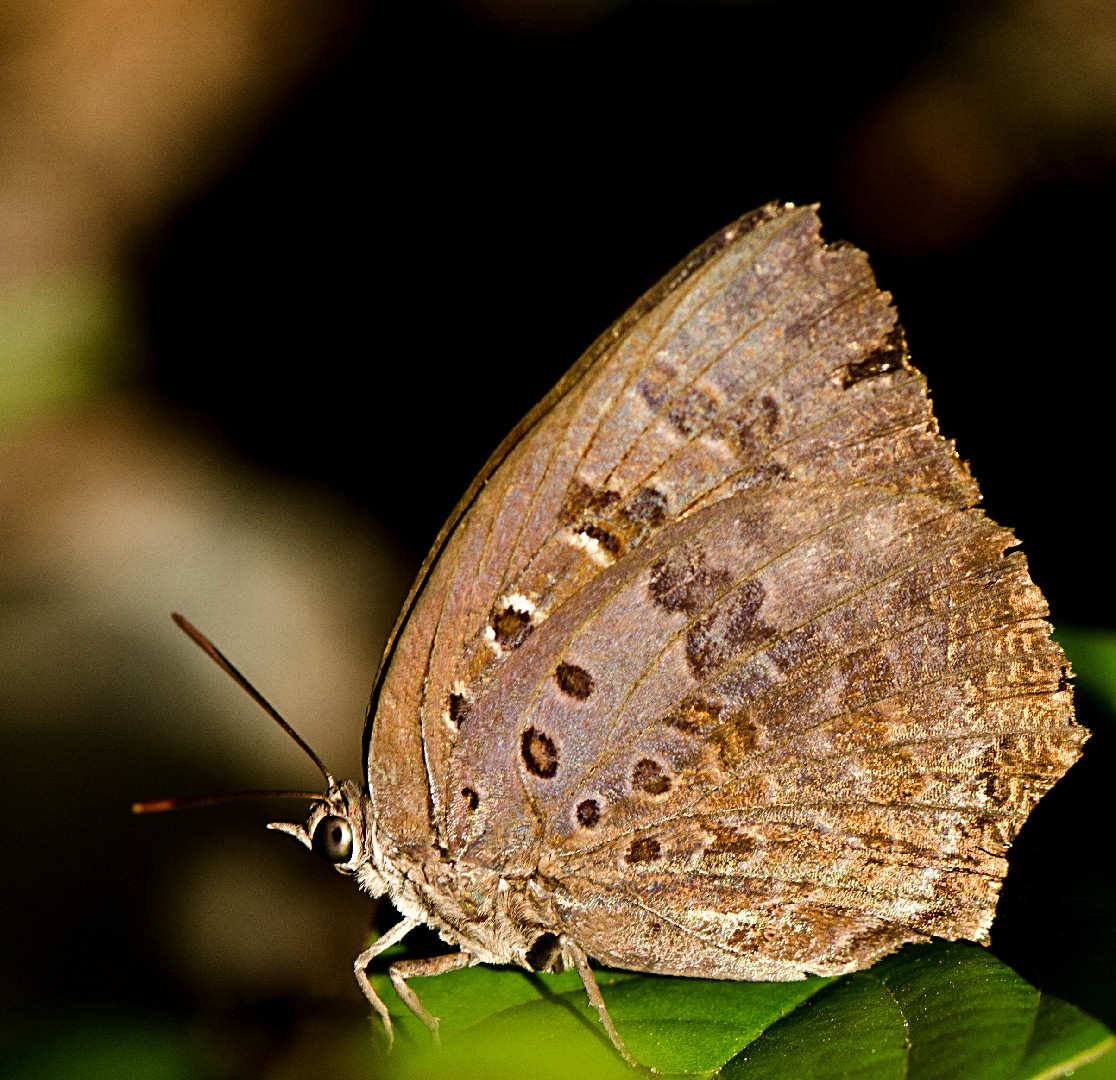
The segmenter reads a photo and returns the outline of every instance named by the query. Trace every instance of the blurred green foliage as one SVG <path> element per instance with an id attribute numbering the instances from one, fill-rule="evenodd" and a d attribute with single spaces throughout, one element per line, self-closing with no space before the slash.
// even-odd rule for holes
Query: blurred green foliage
<path id="1" fill-rule="evenodd" d="M 0 434 L 42 412 L 95 399 L 127 370 L 136 353 L 135 317 L 124 283 L 107 276 L 88 274 L 9 286 L 0 291 Z"/>

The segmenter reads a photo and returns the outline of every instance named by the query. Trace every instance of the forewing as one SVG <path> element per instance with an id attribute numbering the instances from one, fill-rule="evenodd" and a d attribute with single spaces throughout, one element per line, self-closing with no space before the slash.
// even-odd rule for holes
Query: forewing
<path id="1" fill-rule="evenodd" d="M 540 406 L 505 441 L 451 517 L 420 574 L 384 656 L 365 730 L 366 765 L 381 827 L 398 842 L 425 845 L 445 828 L 447 761 L 461 725 L 484 689 L 519 645 L 584 585 L 668 523 L 741 487 L 791 475 L 788 440 L 820 440 L 861 431 L 868 448 L 874 439 L 871 416 L 843 426 L 848 401 L 838 388 L 895 367 L 894 315 L 874 286 L 863 255 L 850 248 L 826 250 L 818 239 L 818 220 L 811 209 L 769 204 L 737 222 L 699 248 L 605 333 Z M 809 411 L 810 388 L 824 382 L 831 392 L 832 432 Z M 823 451 L 815 468 L 854 474 L 866 463 Z M 926 485 L 961 485 L 956 497 L 966 499 L 967 480 L 926 475 Z"/>

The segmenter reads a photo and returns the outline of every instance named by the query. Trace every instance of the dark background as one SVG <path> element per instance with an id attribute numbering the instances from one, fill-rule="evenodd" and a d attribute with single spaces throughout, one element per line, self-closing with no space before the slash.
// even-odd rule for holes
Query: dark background
<path id="1" fill-rule="evenodd" d="M 355 9 L 342 40 L 129 253 L 141 357 L 122 387 L 264 485 L 294 483 L 377 530 L 404 569 L 382 588 L 395 598 L 464 487 L 508 429 L 627 305 L 716 228 L 769 199 L 820 203 L 825 235 L 867 248 L 882 286 L 894 293 L 916 363 L 927 375 L 942 428 L 972 465 L 992 516 L 1017 530 L 1058 625 L 1109 626 L 1114 577 L 1109 567 L 1107 453 L 1114 382 L 1110 339 L 1116 91 L 1099 73 L 1116 30 L 1073 4 L 632 3 L 526 11 L 515 5 L 404 4 Z M 137 740 L 114 728 L 108 752 L 97 719 L 125 708 L 150 718 L 151 699 L 123 688 L 97 696 L 91 716 L 15 737 L 6 818 L 12 845 L 6 997 L 8 1051 L 32 1062 L 44 1043 L 83 1024 L 167 1034 L 175 1046 L 217 1031 L 216 1075 L 282 1075 L 273 1048 L 293 1026 L 344 1025 L 363 1012 L 353 988 L 310 995 L 245 978 L 218 989 L 181 973 L 156 942 L 164 930 L 165 864 L 213 830 L 257 830 L 265 811 L 239 808 L 135 821 L 118 812 L 134 798 L 252 784 L 213 752 L 161 749 L 157 730 Z M 1017 845 L 994 938 L 995 951 L 1040 985 L 1116 1024 L 1116 1002 L 1108 991 L 1115 951 L 1107 792 L 1115 778 L 1109 715 L 1085 694 L 1079 715 L 1098 732 L 1070 776 L 1039 808 Z M 338 906 L 349 900 L 316 864 L 304 868 Z M 360 736 L 359 708 L 340 720 L 356 757 Z M 351 916 L 356 948 L 371 907 Z M 250 739 L 277 741 L 249 716 Z M 377 650 L 367 646 L 369 687 Z M 272 785 L 296 783 L 277 768 Z"/>
<path id="2" fill-rule="evenodd" d="M 629 303 L 711 232 L 766 200 L 820 202 L 827 236 L 868 248 L 881 284 L 895 294 L 916 360 L 929 377 L 940 421 L 980 477 L 991 513 L 1019 531 L 1054 608 L 1067 621 L 1108 624 L 1112 584 L 1062 548 L 1082 528 L 1099 537 L 1106 510 L 1080 440 L 1105 430 L 1113 376 L 1103 328 L 1110 289 L 1112 147 L 1097 132 L 996 130 L 999 87 L 969 86 L 972 109 L 991 108 L 985 138 L 1074 142 L 1070 147 L 1020 146 L 992 195 L 967 160 L 942 164 L 945 178 L 919 176 L 918 154 L 965 157 L 968 127 L 895 133 L 880 114 L 953 56 L 970 25 L 1001 11 L 993 4 L 825 4 L 775 3 L 630 4 L 579 29 L 525 28 L 439 4 L 385 6 L 372 14 L 364 35 L 279 116 L 238 170 L 178 214 L 147 259 L 152 380 L 166 398 L 199 411 L 254 459 L 340 490 L 385 519 L 414 552 L 421 551 L 501 435 Z M 1072 68 L 1050 78 L 1073 81 Z"/>

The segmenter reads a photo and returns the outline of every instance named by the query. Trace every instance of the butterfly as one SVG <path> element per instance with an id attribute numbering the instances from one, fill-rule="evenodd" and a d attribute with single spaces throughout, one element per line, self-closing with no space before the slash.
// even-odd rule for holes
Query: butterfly
<path id="1" fill-rule="evenodd" d="M 576 969 L 615 1049 L 636 1065 L 610 1018 L 589 962 L 638 971 L 733 980 L 787 980 L 857 971 L 904 944 L 934 938 L 986 940 L 1006 866 L 1005 853 L 1034 805 L 1076 759 L 1088 733 L 1074 721 L 1070 671 L 1014 536 L 978 511 L 978 486 L 938 428 L 888 295 L 877 288 L 865 254 L 847 243 L 823 243 L 816 208 L 773 203 L 744 216 L 699 247 L 611 327 L 497 449 L 447 521 L 417 578 L 383 654 L 364 731 L 364 778 L 338 782 L 292 728 L 250 690 L 316 762 L 327 782 L 304 823 L 273 823 L 400 911 L 401 920 L 355 960 L 356 978 L 391 1039 L 392 1019 L 366 973 L 373 958 L 425 923 L 457 951 L 392 963 L 389 979 L 402 1001 L 436 1034 L 437 1024 L 406 981 L 482 962 L 538 971 Z M 193 638 L 244 685 L 240 672 L 180 616 Z"/>

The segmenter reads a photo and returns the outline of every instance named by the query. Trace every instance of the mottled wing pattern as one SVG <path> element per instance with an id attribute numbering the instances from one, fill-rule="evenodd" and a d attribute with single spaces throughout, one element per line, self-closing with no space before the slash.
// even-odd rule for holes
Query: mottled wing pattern
<path id="1" fill-rule="evenodd" d="M 1003 854 L 1031 807 L 1075 759 L 1084 733 L 1073 725 L 1061 651 L 1048 640 L 1042 600 L 1010 535 L 975 511 L 953 511 L 935 499 L 863 484 L 841 487 L 787 484 L 736 495 L 675 524 L 585 589 L 517 654 L 482 701 L 452 763 L 454 782 L 477 793 L 476 804 L 456 804 L 450 845 L 470 859 L 523 872 L 535 863 L 553 883 L 562 918 L 590 953 L 605 962 L 647 970 L 759 979 L 857 968 L 903 941 L 929 936 L 984 938 L 1006 866 Z M 578 693 L 570 694 L 569 668 L 582 671 Z"/>
<path id="2" fill-rule="evenodd" d="M 598 960 L 639 969 L 740 978 L 785 978 L 862 966 L 906 939 L 986 935 L 1005 864 L 1002 855 L 1033 804 L 1075 759 L 1084 734 L 1074 725 L 1063 654 L 1048 638 L 1045 607 L 1011 535 L 971 509 L 978 491 L 933 422 L 922 378 L 909 364 L 887 295 L 877 291 L 862 252 L 821 243 L 813 210 L 768 206 L 716 238 L 579 369 L 490 475 L 450 532 L 399 633 L 370 738 L 369 771 L 383 827 L 400 841 L 429 842 L 431 827 L 451 855 L 515 874 L 537 872 L 551 886 L 561 923 Z"/>

